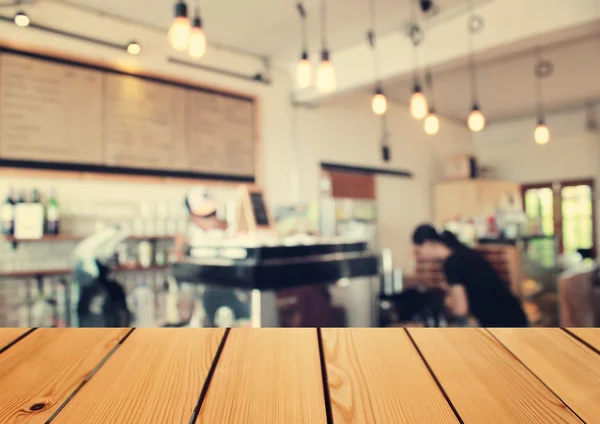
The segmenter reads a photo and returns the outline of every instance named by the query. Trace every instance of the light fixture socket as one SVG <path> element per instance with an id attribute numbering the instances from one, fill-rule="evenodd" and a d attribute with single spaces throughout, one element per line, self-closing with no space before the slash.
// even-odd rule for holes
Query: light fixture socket
<path id="1" fill-rule="evenodd" d="M 480 111 L 480 107 L 478 103 L 473 103 L 472 110 L 472 112 L 479 111 Z"/>
<path id="2" fill-rule="evenodd" d="M 193 20 L 193 25 L 192 23 L 193 28 L 201 29 L 202 27 L 202 22 L 200 16 L 196 16 Z"/>
<path id="3" fill-rule="evenodd" d="M 435 115 L 436 113 L 436 112 L 434 107 L 430 107 L 429 110 L 429 115 Z"/>
<path id="4" fill-rule="evenodd" d="M 304 61 L 308 60 L 309 58 L 309 56 L 307 51 L 303 51 L 301 55 L 301 60 Z"/>
<path id="5" fill-rule="evenodd" d="M 422 93 L 422 89 L 421 85 L 419 81 L 415 81 L 414 84 L 413 89 L 413 93 Z"/>
<path id="6" fill-rule="evenodd" d="M 188 16 L 188 8 L 186 3 L 182 0 L 180 0 L 175 4 L 174 8 L 174 12 L 175 18 L 187 18 Z"/>
<path id="7" fill-rule="evenodd" d="M 390 149 L 388 145 L 384 145 L 383 147 L 382 145 L 382 158 L 384 162 L 389 162 L 391 159 L 391 153 Z"/>
<path id="8" fill-rule="evenodd" d="M 321 60 L 324 61 L 329 61 L 330 59 L 330 54 L 328 50 L 327 49 L 323 49 L 321 53 Z"/>
<path id="9" fill-rule="evenodd" d="M 384 93 L 384 91 L 381 85 L 378 83 L 376 86 L 374 94 L 377 95 L 383 95 Z"/>
<path id="10" fill-rule="evenodd" d="M 545 119 L 541 117 L 539 117 L 537 123 L 538 121 L 538 126 L 543 125 L 545 125 Z"/>

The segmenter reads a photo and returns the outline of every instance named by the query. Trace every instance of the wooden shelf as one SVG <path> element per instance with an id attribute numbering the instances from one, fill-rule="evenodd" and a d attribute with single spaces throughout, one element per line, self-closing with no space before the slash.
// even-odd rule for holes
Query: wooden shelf
<path id="1" fill-rule="evenodd" d="M 10 236 L 1 237 L 0 241 L 16 243 L 33 243 L 48 242 L 71 241 L 79 241 L 84 240 L 87 236 L 81 236 L 66 234 L 60 234 L 55 236 L 49 235 L 44 236 L 38 239 L 18 239 L 14 237 Z M 174 239 L 177 235 L 157 235 L 155 236 L 132 236 L 128 237 L 128 240 L 138 241 L 139 240 L 167 240 Z"/>
<path id="2" fill-rule="evenodd" d="M 61 275 L 67 275 L 72 273 L 72 268 L 64 268 L 66 269 L 42 270 L 18 271 L 15 272 L 0 273 L 0 278 L 24 278 L 45 277 Z M 145 268 L 140 265 L 136 265 L 134 266 L 121 266 L 114 268 L 113 272 L 122 272 L 145 271 L 152 271 L 167 270 L 171 265 L 155 265 Z"/>

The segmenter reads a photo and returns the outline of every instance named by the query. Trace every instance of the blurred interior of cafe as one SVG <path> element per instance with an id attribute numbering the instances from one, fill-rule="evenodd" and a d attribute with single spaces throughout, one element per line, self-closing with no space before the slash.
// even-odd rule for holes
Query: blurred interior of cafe
<path id="1" fill-rule="evenodd" d="M 600 327 L 600 297 L 597 181 L 600 177 L 600 77 L 600 3 L 596 0 L 301 0 L 297 1 L 129 0 L 0 0 L 0 327 L 323 327 L 486 326 L 477 312 L 501 304 L 499 292 L 483 275 L 502 282 L 502 292 L 518 303 L 531 327 Z M 432 247 L 447 256 L 423 256 L 413 233 L 423 223 L 455 235 L 460 244 Z M 451 276 L 447 262 L 456 256 L 482 259 L 487 271 L 474 276 L 468 259 Z M 456 285 L 465 287 L 466 309 L 456 321 L 449 294 Z"/>

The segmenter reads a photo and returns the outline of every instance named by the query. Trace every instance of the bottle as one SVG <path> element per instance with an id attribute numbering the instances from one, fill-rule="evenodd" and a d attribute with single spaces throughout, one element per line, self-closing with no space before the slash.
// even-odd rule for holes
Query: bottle
<path id="1" fill-rule="evenodd" d="M 12 236 L 14 233 L 14 204 L 15 206 L 14 196 L 12 188 L 11 188 L 8 193 L 6 198 L 1 206 L 1 210 L 0 215 L 1 219 L 2 233 L 6 236 Z"/>
<path id="2" fill-rule="evenodd" d="M 17 201 L 16 200 L 15 204 L 21 204 L 26 203 L 24 191 L 21 190 L 19 193 L 19 195 Z"/>
<path id="3" fill-rule="evenodd" d="M 36 204 L 41 203 L 41 199 L 40 192 L 36 189 L 34 189 L 32 190 L 31 203 Z"/>
<path id="4" fill-rule="evenodd" d="M 52 235 L 59 235 L 59 212 L 58 203 L 56 199 L 55 191 L 56 190 L 52 189 L 51 194 L 46 206 L 46 230 L 47 234 Z"/>
<path id="5" fill-rule="evenodd" d="M 146 328 L 155 327 L 155 298 L 154 293 L 150 287 L 142 280 L 135 289 L 133 294 L 133 298 L 135 306 L 136 322 L 136 327 Z"/>

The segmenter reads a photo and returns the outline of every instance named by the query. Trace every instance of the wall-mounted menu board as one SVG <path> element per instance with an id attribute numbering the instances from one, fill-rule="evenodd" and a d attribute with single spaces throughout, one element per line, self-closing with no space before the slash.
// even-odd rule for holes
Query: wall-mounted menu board
<path id="1" fill-rule="evenodd" d="M 129 75 L 112 70 L 53 59 L 3 52 L 0 56 L 0 162 L 15 161 L 37 167 L 50 163 L 59 163 L 68 167 L 80 166 L 93 171 L 117 173 L 121 172 L 179 176 L 193 178 L 237 179 L 243 181 L 253 181 L 255 170 L 255 104 L 253 99 L 175 83 L 165 80 Z"/>

